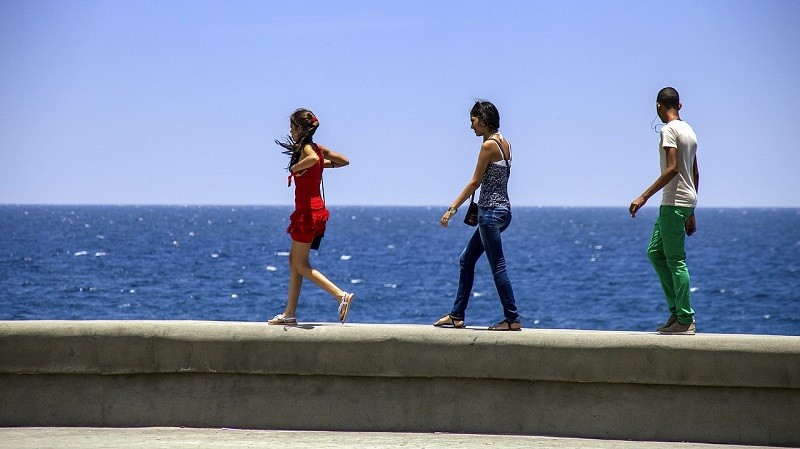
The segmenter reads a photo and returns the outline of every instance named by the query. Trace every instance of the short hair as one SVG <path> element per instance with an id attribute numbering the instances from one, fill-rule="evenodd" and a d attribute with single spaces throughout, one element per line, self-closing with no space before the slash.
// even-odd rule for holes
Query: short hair
<path id="1" fill-rule="evenodd" d="M 665 87 L 658 92 L 657 98 L 657 102 L 664 107 L 669 108 L 673 108 L 677 109 L 679 105 L 680 101 L 679 96 L 677 90 L 671 87 Z"/>
<path id="2" fill-rule="evenodd" d="M 470 116 L 478 118 L 485 126 L 498 131 L 500 127 L 500 119 L 498 110 L 491 102 L 483 100 L 477 100 L 475 103 L 470 112 Z"/>

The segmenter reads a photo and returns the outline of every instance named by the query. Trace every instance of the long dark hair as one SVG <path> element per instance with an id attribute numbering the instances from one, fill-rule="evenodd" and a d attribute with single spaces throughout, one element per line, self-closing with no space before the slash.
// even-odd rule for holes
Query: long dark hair
<path id="1" fill-rule="evenodd" d="M 275 143 L 284 148 L 283 154 L 287 154 L 290 158 L 289 165 L 287 168 L 298 162 L 301 154 L 301 149 L 307 144 L 313 143 L 313 136 L 319 126 L 319 122 L 314 113 L 307 109 L 299 108 L 290 116 L 290 123 L 300 128 L 300 135 L 296 143 L 290 134 L 282 140 L 275 140 Z"/>
<path id="2" fill-rule="evenodd" d="M 488 101 L 482 100 L 475 101 L 475 103 L 470 112 L 470 116 L 475 117 L 486 126 L 496 131 L 500 129 L 500 119 L 499 112 L 495 106 L 495 105 Z"/>

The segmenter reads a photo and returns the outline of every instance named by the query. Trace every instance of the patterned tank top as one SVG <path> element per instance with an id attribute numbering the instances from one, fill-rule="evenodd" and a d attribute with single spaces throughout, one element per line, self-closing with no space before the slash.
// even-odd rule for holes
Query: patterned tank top
<path id="1" fill-rule="evenodd" d="M 510 207 L 510 201 L 507 188 L 510 172 L 510 162 L 506 159 L 499 142 L 494 139 L 489 139 L 496 142 L 503 157 L 503 161 L 490 162 L 482 180 L 479 199 L 477 204 L 481 207 L 489 208 L 492 207 Z"/>

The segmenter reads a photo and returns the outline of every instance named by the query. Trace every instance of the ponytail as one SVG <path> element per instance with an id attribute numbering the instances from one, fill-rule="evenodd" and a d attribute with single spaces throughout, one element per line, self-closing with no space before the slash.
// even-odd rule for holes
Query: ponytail
<path id="1" fill-rule="evenodd" d="M 289 155 L 290 159 L 288 169 L 299 160 L 301 154 L 301 150 L 305 145 L 313 143 L 313 136 L 319 126 L 319 122 L 314 113 L 307 109 L 299 108 L 290 117 L 290 122 L 301 130 L 296 143 L 291 135 L 286 136 L 282 141 L 276 139 L 275 143 L 284 148 L 283 154 Z"/>

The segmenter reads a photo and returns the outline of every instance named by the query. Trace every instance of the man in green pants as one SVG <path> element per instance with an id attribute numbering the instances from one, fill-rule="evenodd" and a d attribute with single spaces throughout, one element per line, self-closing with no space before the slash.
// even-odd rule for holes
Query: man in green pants
<path id="1" fill-rule="evenodd" d="M 659 147 L 661 175 L 645 192 L 630 204 L 629 211 L 632 217 L 654 194 L 663 189 L 661 205 L 647 252 L 649 258 L 660 280 L 671 314 L 666 323 L 657 329 L 659 334 L 674 335 L 695 335 L 694 312 L 690 303 L 690 278 L 686 264 L 685 237 L 694 233 L 696 229 L 694 213 L 699 183 L 699 173 L 696 156 L 697 140 L 693 129 L 680 118 L 679 112 L 682 106 L 677 91 L 671 87 L 665 87 L 658 92 L 656 108 L 659 119 L 665 124 L 661 129 Z"/>

